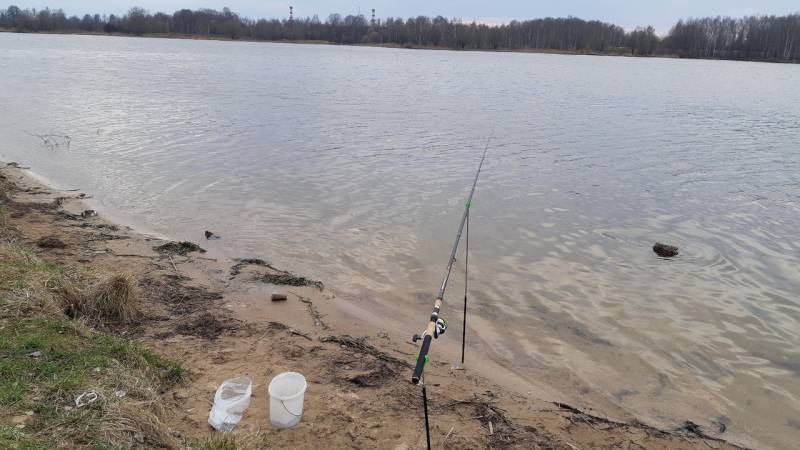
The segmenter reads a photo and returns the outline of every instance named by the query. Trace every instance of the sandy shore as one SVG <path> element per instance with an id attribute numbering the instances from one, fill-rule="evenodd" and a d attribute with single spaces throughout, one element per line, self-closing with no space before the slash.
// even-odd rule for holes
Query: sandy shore
<path id="1" fill-rule="evenodd" d="M 35 248 L 41 258 L 67 265 L 133 275 L 142 296 L 142 315 L 133 323 L 112 329 L 115 334 L 130 338 L 161 354 L 181 361 L 190 372 L 188 380 L 176 389 L 161 393 L 169 409 L 164 420 L 176 439 L 209 435 L 214 431 L 206 423 L 214 392 L 221 381 L 239 375 L 248 375 L 254 382 L 252 403 L 235 432 L 248 447 L 257 448 L 328 448 L 425 448 L 420 388 L 409 383 L 416 347 L 392 338 L 377 326 L 361 323 L 335 305 L 338 301 L 331 288 L 282 271 L 263 262 L 225 260 L 206 253 L 169 254 L 153 250 L 165 241 L 111 223 L 100 216 L 82 217 L 85 196 L 78 192 L 57 192 L 37 182 L 22 169 L 9 164 L 0 173 L 15 185 L 4 223 L 2 237 Z M 677 430 L 659 430 L 637 422 L 617 422 L 555 402 L 548 402 L 515 393 L 469 371 L 452 371 L 446 363 L 432 362 L 427 371 L 434 448 L 527 448 L 582 449 L 590 448 L 727 449 L 740 448 L 704 433 L 713 431 L 687 426 Z M 269 423 L 266 388 L 271 377 L 288 370 L 302 372 L 308 380 L 303 420 L 291 430 L 274 430 Z M 43 237 L 54 237 L 65 243 L 65 248 L 36 248 L 36 242 Z M 287 293 L 288 301 L 271 302 L 271 292 Z"/>

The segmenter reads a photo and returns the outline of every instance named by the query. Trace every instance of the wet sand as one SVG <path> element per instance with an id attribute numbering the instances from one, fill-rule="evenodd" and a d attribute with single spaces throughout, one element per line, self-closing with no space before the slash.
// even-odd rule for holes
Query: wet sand
<path id="1" fill-rule="evenodd" d="M 225 379 L 247 374 L 254 382 L 252 403 L 236 431 L 250 447 L 312 448 L 324 441 L 329 448 L 424 448 L 420 389 L 408 382 L 417 347 L 396 336 L 390 314 L 379 318 L 338 297 L 333 286 L 278 286 L 263 282 L 266 275 L 285 275 L 281 270 L 256 264 L 241 264 L 210 254 L 165 255 L 152 250 L 165 241 L 110 223 L 99 216 L 84 218 L 80 214 L 86 207 L 79 192 L 57 192 L 36 181 L 19 168 L 8 166 L 1 173 L 16 185 L 1 237 L 35 247 L 36 240 L 50 236 L 65 242 L 66 249 L 36 249 L 44 259 L 104 272 L 125 272 L 135 276 L 143 299 L 143 314 L 135 323 L 113 330 L 159 352 L 182 361 L 190 372 L 189 381 L 177 390 L 163 393 L 170 410 L 166 421 L 176 436 L 200 436 L 213 433 L 206 421 L 216 386 Z M 510 389 L 498 380 L 513 380 L 513 374 L 493 376 L 491 381 L 473 370 L 452 371 L 444 356 L 437 356 L 427 369 L 433 442 L 435 448 L 661 448 L 739 448 L 720 439 L 725 433 L 689 425 L 672 431 L 655 429 L 639 422 L 609 419 L 600 411 L 581 411 L 561 402 L 541 400 L 558 396 L 551 392 L 545 397 Z M 273 376 L 288 369 L 304 373 L 309 383 L 302 422 L 291 430 L 277 431 L 268 424 L 266 385 Z M 270 302 L 271 292 L 288 293 L 288 301 Z"/>

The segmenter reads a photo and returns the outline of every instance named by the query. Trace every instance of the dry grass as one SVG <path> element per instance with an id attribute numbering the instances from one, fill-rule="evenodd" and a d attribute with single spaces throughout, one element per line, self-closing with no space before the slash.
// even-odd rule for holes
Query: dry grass
<path id="1" fill-rule="evenodd" d="M 139 297 L 134 284 L 130 276 L 122 274 L 116 274 L 87 289 L 81 289 L 72 284 L 65 284 L 61 294 L 65 313 L 72 318 L 85 318 L 92 321 L 107 322 L 126 322 L 134 318 L 138 311 Z"/>
<path id="2" fill-rule="evenodd" d="M 175 438 L 168 433 L 166 425 L 161 422 L 160 415 L 142 407 L 138 403 L 126 402 L 115 402 L 107 406 L 105 416 L 102 422 L 102 433 L 105 440 L 116 448 L 162 448 L 171 449 L 178 448 L 178 444 Z"/>
<path id="3" fill-rule="evenodd" d="M 187 442 L 186 448 L 193 450 L 240 450 L 248 448 L 263 448 L 257 445 L 252 437 L 245 437 L 238 435 L 223 433 L 215 433 L 214 435 L 194 442 Z"/>
<path id="4" fill-rule="evenodd" d="M 77 282 L 84 278 L 85 272 L 78 269 L 72 269 L 42 260 L 30 250 L 15 244 L 1 243 L 0 248 L 0 289 L 4 297 L 0 303 L 0 317 L 27 317 L 33 315 L 41 316 L 55 319 L 64 317 L 60 301 L 57 297 L 60 290 L 65 284 Z"/>

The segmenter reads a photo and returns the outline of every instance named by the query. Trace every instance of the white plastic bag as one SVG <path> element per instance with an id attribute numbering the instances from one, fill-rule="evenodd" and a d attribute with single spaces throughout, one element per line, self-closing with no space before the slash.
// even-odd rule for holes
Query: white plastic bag
<path id="1" fill-rule="evenodd" d="M 244 376 L 235 378 L 224 381 L 217 390 L 214 399 L 214 403 L 209 415 L 208 423 L 217 430 L 223 432 L 230 432 L 240 421 L 244 412 L 249 407 L 252 390 L 252 384 L 250 379 Z"/>

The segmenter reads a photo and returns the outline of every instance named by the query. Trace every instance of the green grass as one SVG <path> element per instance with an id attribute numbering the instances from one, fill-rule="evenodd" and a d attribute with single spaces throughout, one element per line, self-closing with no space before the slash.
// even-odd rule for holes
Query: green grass
<path id="1" fill-rule="evenodd" d="M 84 446 L 88 448 L 113 448 L 126 447 L 125 442 L 114 442 L 131 436 L 119 436 L 117 422 L 130 423 L 128 411 L 145 421 L 157 414 L 154 406 L 136 406 L 142 404 L 152 405 L 160 400 L 158 394 L 184 378 L 185 371 L 179 363 L 160 356 L 129 340 L 94 330 L 84 323 L 35 313 L 35 308 L 20 316 L 19 302 L 27 300 L 20 292 L 29 292 L 33 303 L 36 296 L 51 295 L 56 292 L 67 282 L 80 281 L 88 272 L 41 260 L 29 251 L 16 245 L 0 244 L 0 450 L 23 449 L 72 448 Z M 96 403 L 80 408 L 75 406 L 75 397 L 86 391 L 96 391 L 101 397 Z M 127 394 L 121 398 L 116 395 L 122 388 Z M 20 418 L 26 419 L 22 428 L 17 427 Z"/>
<path id="2" fill-rule="evenodd" d="M 0 330 L 0 406 L 35 410 L 36 405 L 30 402 L 30 396 L 35 393 L 42 399 L 56 401 L 70 399 L 91 382 L 96 382 L 96 373 L 104 373 L 108 368 L 141 371 L 150 371 L 169 382 L 179 381 L 183 375 L 183 368 L 178 364 L 161 357 L 129 341 L 98 333 L 93 333 L 74 323 L 62 320 L 26 319 L 5 323 Z M 41 356 L 30 356 L 40 351 Z"/>
<path id="3" fill-rule="evenodd" d="M 121 373 L 134 373 L 156 386 L 170 385 L 183 379 L 184 370 L 179 364 L 159 356 L 129 341 L 88 330 L 84 326 L 64 320 L 25 319 L 5 322 L 0 325 L 0 408 L 14 416 L 33 411 L 33 418 L 22 431 L 4 428 L 0 436 L 0 448 L 16 448 L 31 439 L 35 443 L 39 434 L 46 439 L 54 423 L 67 430 L 62 433 L 72 439 L 88 439 L 93 444 L 101 444 L 102 440 L 92 435 L 91 428 L 99 429 L 106 412 L 103 407 L 74 408 L 75 398 L 84 391 L 94 390 L 112 401 L 120 401 L 112 395 Z M 38 445 L 48 441 L 39 439 Z"/>
<path id="4" fill-rule="evenodd" d="M 33 436 L 26 435 L 23 431 L 14 427 L 0 426 L 0 450 L 38 450 L 55 449 L 56 445 L 54 442 L 37 438 Z"/>

